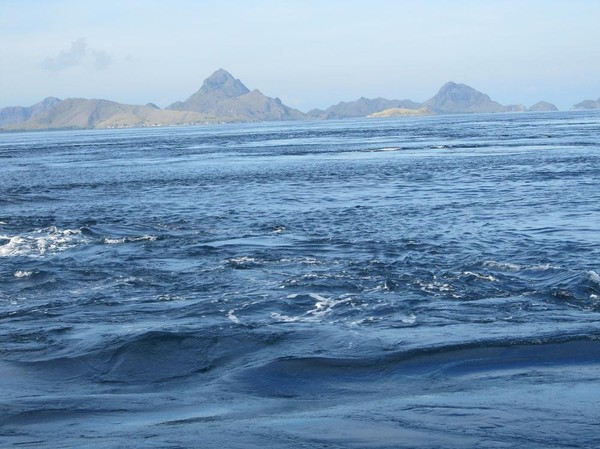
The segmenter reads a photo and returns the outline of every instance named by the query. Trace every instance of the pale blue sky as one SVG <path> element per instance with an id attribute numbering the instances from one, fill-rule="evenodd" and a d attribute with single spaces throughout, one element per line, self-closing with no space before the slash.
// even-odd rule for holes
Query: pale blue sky
<path id="1" fill-rule="evenodd" d="M 68 0 L 1 0 L 0 5 L 0 106 L 33 104 L 46 96 L 100 98 L 139 104 L 154 102 L 161 106 L 189 97 L 214 70 L 223 67 L 246 84 L 303 111 L 365 96 L 423 101 L 435 94 L 441 85 L 450 80 L 468 84 L 504 104 L 523 103 L 528 106 L 543 98 L 564 109 L 584 99 L 597 99 L 600 95 L 600 0 L 543 0 L 497 1 L 493 0 L 355 1 L 268 1 L 114 0 L 94 1 Z"/>

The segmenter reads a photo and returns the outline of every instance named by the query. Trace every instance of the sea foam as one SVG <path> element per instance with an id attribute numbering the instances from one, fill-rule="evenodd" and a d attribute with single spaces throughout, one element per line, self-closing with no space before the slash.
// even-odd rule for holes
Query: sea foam
<path id="1" fill-rule="evenodd" d="M 86 240 L 79 229 L 69 229 L 61 230 L 53 226 L 14 236 L 1 235 L 0 239 L 8 241 L 0 246 L 0 257 L 33 256 L 43 256 L 49 253 L 63 251 L 78 244 Z"/>

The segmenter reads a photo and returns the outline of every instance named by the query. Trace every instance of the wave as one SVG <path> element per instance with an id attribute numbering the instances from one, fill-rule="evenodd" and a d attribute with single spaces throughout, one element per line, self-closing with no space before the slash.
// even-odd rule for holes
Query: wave
<path id="1" fill-rule="evenodd" d="M 287 323 L 296 322 L 317 322 L 323 320 L 337 305 L 349 303 L 352 301 L 352 296 L 345 295 L 337 299 L 329 298 L 323 296 L 315 293 L 309 293 L 305 295 L 292 294 L 287 297 L 288 300 L 302 300 L 299 302 L 305 302 L 309 297 L 315 304 L 307 311 L 299 315 L 287 315 L 272 311 L 271 316 L 274 320 Z"/>
<path id="2" fill-rule="evenodd" d="M 17 235 L 0 235 L 0 257 L 34 256 L 43 256 L 49 253 L 64 251 L 80 243 L 89 240 L 83 234 L 81 229 L 65 229 L 61 230 L 54 226 L 45 228 Z"/>
<path id="3" fill-rule="evenodd" d="M 395 385 L 409 387 L 413 384 L 426 385 L 428 377 L 439 384 L 441 378 L 480 375 L 493 376 L 496 380 L 504 375 L 513 376 L 517 373 L 526 373 L 537 370 L 600 364 L 600 341 L 597 337 L 557 337 L 519 341 L 486 341 L 447 346 L 442 346 L 351 358 L 321 357 L 283 357 L 239 374 L 237 379 L 242 387 L 264 396 L 278 396 L 293 397 L 338 392 L 364 394 L 365 385 L 373 382 L 382 383 L 393 381 Z"/>
<path id="4" fill-rule="evenodd" d="M 560 266 L 554 265 L 548 263 L 544 264 L 536 264 L 530 265 L 518 264 L 507 262 L 501 262 L 490 260 L 489 261 L 485 261 L 483 265 L 487 267 L 507 271 L 518 271 L 525 270 L 536 271 L 557 270 L 562 268 Z"/>
<path id="5" fill-rule="evenodd" d="M 102 242 L 106 244 L 116 244 L 131 243 L 143 241 L 155 241 L 159 238 L 157 236 L 147 235 L 143 235 L 145 236 L 131 237 L 127 236 L 118 238 L 111 238 L 107 237 L 103 238 Z"/>
<path id="6" fill-rule="evenodd" d="M 68 354 L 60 355 L 53 349 L 51 357 L 38 356 L 38 360 L 32 360 L 32 354 L 26 354 L 23 360 L 12 361 L 47 378 L 87 382 L 139 385 L 166 382 L 206 374 L 223 367 L 234 359 L 245 356 L 273 344 L 274 337 L 270 334 L 252 333 L 236 326 L 230 333 L 224 333 L 222 329 L 204 329 L 202 333 L 186 332 L 151 331 L 135 335 L 107 338 L 94 348 L 79 348 L 79 354 Z"/>
<path id="7" fill-rule="evenodd" d="M 60 229 L 55 226 L 51 226 L 15 235 L 0 235 L 0 257 L 17 257 L 21 256 L 38 257 L 65 251 L 74 247 L 85 244 L 101 243 L 110 245 L 132 243 L 148 241 L 156 241 L 160 237 L 153 235 L 129 236 L 114 237 L 102 236 L 87 227 L 72 229 Z"/>

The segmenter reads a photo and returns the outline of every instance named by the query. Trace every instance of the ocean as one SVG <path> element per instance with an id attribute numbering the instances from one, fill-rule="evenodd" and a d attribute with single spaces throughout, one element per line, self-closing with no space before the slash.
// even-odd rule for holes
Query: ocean
<path id="1" fill-rule="evenodd" d="M 75 448 L 600 448 L 600 112 L 572 112 L 468 115 L 159 128 L 0 134 L 0 448 Z"/>

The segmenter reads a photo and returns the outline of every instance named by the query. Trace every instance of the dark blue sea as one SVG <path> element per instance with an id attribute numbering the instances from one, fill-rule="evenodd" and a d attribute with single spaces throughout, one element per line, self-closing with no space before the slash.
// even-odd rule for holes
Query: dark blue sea
<path id="1" fill-rule="evenodd" d="M 435 117 L 0 134 L 0 448 L 48 448 L 600 448 L 600 112 L 565 112 L 444 116 Z"/>

